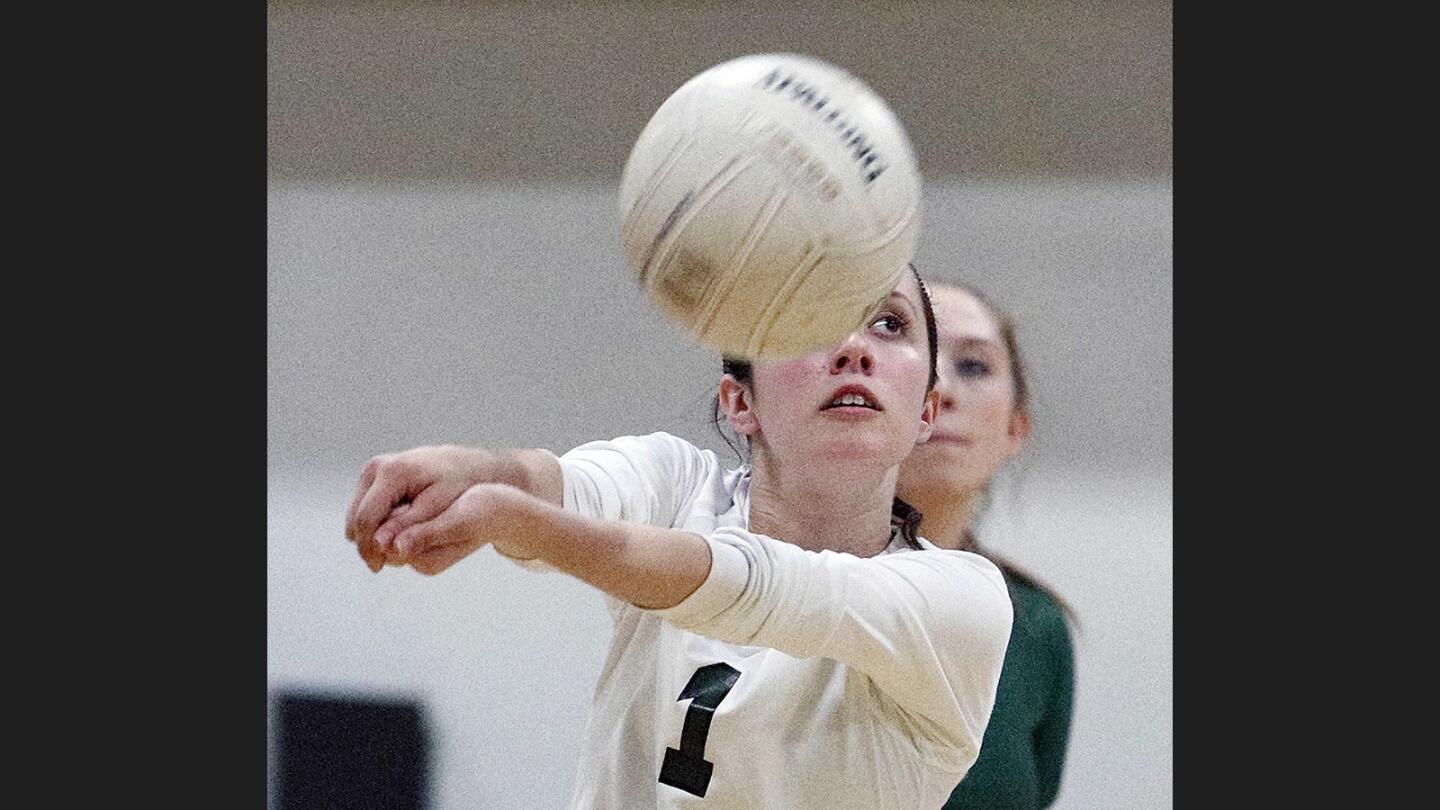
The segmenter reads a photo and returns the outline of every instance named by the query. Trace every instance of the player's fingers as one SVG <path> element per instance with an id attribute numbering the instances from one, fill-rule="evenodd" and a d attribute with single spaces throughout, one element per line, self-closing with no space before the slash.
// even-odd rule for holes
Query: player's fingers
<path id="1" fill-rule="evenodd" d="M 386 561 L 385 557 L 376 549 L 370 544 L 357 542 L 356 545 L 358 552 L 372 573 L 376 573 L 385 565 Z"/>
<path id="2" fill-rule="evenodd" d="M 411 562 L 411 566 L 419 572 L 428 576 L 432 576 L 441 572 L 465 557 L 472 550 L 464 544 L 450 544 L 428 549 L 420 554 Z"/>
<path id="3" fill-rule="evenodd" d="M 376 544 L 383 553 L 389 554 L 394 551 L 391 541 L 404 530 L 416 524 L 431 520 L 442 513 L 455 499 L 457 494 L 439 484 L 433 484 L 415 496 L 412 501 L 395 508 L 376 530 L 374 536 Z"/>
<path id="4" fill-rule="evenodd" d="M 373 483 L 378 465 L 378 458 L 372 458 L 362 469 L 360 480 L 357 489 L 347 510 L 345 521 L 345 536 L 351 540 L 355 540 L 354 522 L 357 510 L 365 494 Z"/>
<path id="5" fill-rule="evenodd" d="M 357 505 L 353 525 L 355 540 L 362 543 L 373 543 L 375 530 L 391 513 L 401 503 L 409 500 L 408 491 L 411 483 L 403 471 L 392 468 L 379 469 L 374 480 Z"/>

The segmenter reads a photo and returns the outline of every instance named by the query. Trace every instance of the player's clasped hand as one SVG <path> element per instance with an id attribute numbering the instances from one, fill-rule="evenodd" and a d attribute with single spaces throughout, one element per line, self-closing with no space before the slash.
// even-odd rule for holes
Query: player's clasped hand
<path id="1" fill-rule="evenodd" d="M 507 484 L 481 483 L 468 488 L 437 516 L 432 519 L 414 524 L 396 534 L 382 550 L 389 564 L 408 565 L 425 575 L 438 574 L 471 553 L 482 548 L 496 538 L 498 528 L 511 524 L 527 496 Z"/>
<path id="2" fill-rule="evenodd" d="M 409 556 L 430 547 L 421 540 L 435 537 L 454 537 L 454 526 L 429 526 L 425 532 L 412 533 L 404 547 L 396 543 L 412 527 L 434 520 L 475 484 L 486 480 L 485 472 L 489 454 L 478 449 L 447 445 L 422 447 L 403 452 L 376 456 L 364 465 L 357 490 L 347 513 L 345 536 L 357 545 L 358 552 L 373 573 L 387 564 L 402 565 L 412 561 Z M 469 551 L 441 565 L 445 557 L 425 556 L 415 568 L 427 574 L 426 567 L 442 570 Z"/>

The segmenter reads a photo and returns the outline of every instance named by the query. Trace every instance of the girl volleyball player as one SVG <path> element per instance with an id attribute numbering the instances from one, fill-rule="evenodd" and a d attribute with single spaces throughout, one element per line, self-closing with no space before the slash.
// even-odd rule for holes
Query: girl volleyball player
<path id="1" fill-rule="evenodd" d="M 924 513 L 920 531 L 938 546 L 985 554 L 999 566 L 1011 592 L 1014 615 L 1011 636 L 993 710 L 977 762 L 954 791 L 944 809 L 1033 810 L 1050 806 L 1059 792 L 1073 708 L 1073 652 L 1067 622 L 1068 606 L 1043 583 L 995 553 L 981 548 L 974 526 L 999 470 L 1022 449 L 1032 432 L 1029 386 L 1012 319 L 981 294 L 966 287 L 931 284 L 938 334 L 939 406 L 928 442 L 918 446 L 902 464 L 897 493 Z"/>
<path id="2" fill-rule="evenodd" d="M 558 457 L 544 450 L 494 451 L 446 446 L 378 456 L 366 464 L 345 527 L 372 571 L 389 562 L 434 575 L 486 544 L 523 565 L 559 569 L 605 592 L 615 630 L 581 749 L 571 807 L 860 808 L 939 808 L 975 760 L 994 699 L 1013 614 L 1000 571 L 981 555 L 938 548 L 915 534 L 919 514 L 895 497 L 901 462 L 929 434 L 937 411 L 935 325 L 927 293 L 917 275 L 904 278 L 872 322 L 834 347 L 794 359 L 728 363 L 718 396 L 724 417 L 749 446 L 751 462 L 727 472 L 714 454 L 664 433 L 584 444 Z"/>

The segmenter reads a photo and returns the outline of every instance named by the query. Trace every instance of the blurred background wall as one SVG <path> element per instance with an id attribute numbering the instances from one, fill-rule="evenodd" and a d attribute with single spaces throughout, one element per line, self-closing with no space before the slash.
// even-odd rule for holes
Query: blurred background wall
<path id="1" fill-rule="evenodd" d="M 659 102 L 694 73 L 745 52 L 798 51 L 836 62 L 861 76 L 889 101 L 911 134 L 926 183 L 917 263 L 927 276 L 976 283 L 1015 313 L 1037 392 L 1037 435 L 987 514 L 982 537 L 1053 584 L 1078 609 L 1076 717 L 1058 808 L 1171 807 L 1172 292 L 1171 3 L 858 3 L 414 3 L 270 2 L 267 21 L 268 445 L 268 692 L 349 696 L 420 704 L 431 735 L 428 783 L 431 808 L 548 808 L 562 806 L 572 781 L 576 746 L 611 630 L 598 594 L 568 577 L 530 575 L 484 551 L 436 579 L 393 569 L 371 576 L 343 537 L 343 518 L 361 466 L 372 454 L 438 441 L 563 450 L 588 439 L 665 429 L 732 457 L 707 421 L 719 363 L 647 306 L 627 274 L 618 242 L 617 180 L 631 144 Z"/>

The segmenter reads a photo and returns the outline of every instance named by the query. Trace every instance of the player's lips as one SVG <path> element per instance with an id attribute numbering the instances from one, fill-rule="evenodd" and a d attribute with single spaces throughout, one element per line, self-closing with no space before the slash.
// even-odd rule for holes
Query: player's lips
<path id="1" fill-rule="evenodd" d="M 844 412 L 883 411 L 875 395 L 865 386 L 856 384 L 849 384 L 836 389 L 822 407 L 822 411 L 838 410 Z"/>
<path id="2" fill-rule="evenodd" d="M 964 445 L 968 445 L 971 443 L 969 439 L 954 433 L 942 432 L 932 432 L 926 443 L 938 443 Z"/>

